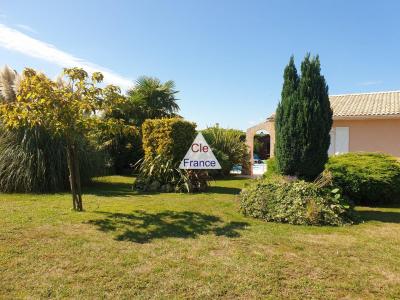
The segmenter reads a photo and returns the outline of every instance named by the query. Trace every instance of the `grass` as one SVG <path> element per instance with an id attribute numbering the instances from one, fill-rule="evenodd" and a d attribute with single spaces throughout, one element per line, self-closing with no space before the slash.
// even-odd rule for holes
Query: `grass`
<path id="1" fill-rule="evenodd" d="M 102 178 L 91 188 L 87 190 L 84 199 L 85 212 L 77 213 L 70 210 L 71 200 L 68 194 L 37 195 L 0 194 L 0 298 L 165 298 L 243 298 L 320 298 L 326 299 L 349 298 L 367 299 L 400 298 L 400 208 L 358 208 L 365 222 L 359 225 L 338 228 L 294 226 L 285 224 L 267 223 L 244 217 L 238 212 L 236 194 L 247 180 L 241 179 L 217 181 L 207 194 L 138 194 L 130 189 L 133 178 L 113 176 Z"/>

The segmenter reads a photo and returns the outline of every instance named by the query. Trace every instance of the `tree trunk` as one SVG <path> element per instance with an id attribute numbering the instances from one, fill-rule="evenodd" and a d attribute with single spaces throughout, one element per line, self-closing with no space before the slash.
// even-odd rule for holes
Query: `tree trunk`
<path id="1" fill-rule="evenodd" d="M 78 157 L 76 151 L 75 145 L 71 144 L 67 146 L 67 157 L 69 172 L 70 173 L 69 178 L 71 190 L 73 205 L 73 209 L 77 211 L 83 211 L 82 196 L 80 178 L 79 166 L 79 162 Z"/>

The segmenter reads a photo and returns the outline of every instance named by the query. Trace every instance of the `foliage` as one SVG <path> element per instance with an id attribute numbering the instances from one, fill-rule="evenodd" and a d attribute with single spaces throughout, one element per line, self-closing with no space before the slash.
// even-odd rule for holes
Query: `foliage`
<path id="1" fill-rule="evenodd" d="M 66 147 L 65 142 L 59 137 L 50 135 L 46 130 L 40 127 L 36 127 L 31 129 L 3 130 L 0 134 L 0 192 L 34 192 L 38 193 L 63 191 L 69 189 L 68 170 L 66 159 Z M 79 143 L 77 148 L 78 152 L 82 154 L 79 161 L 82 184 L 86 184 L 90 182 L 91 177 L 101 175 L 101 167 L 103 159 L 102 153 L 98 151 L 91 145 L 83 139 Z"/>
<path id="2" fill-rule="evenodd" d="M 207 172 L 196 170 L 181 170 L 176 162 L 172 158 L 166 159 L 163 155 L 158 155 L 155 157 L 145 158 L 143 162 L 140 164 L 139 171 L 140 175 L 134 183 L 134 187 L 138 190 L 146 192 L 148 191 L 153 192 L 159 191 L 164 192 L 200 192 L 206 190 L 207 186 L 208 175 Z"/>
<path id="3" fill-rule="evenodd" d="M 334 183 L 342 188 L 344 193 L 353 201 L 358 204 L 363 204 L 374 205 L 381 204 L 400 203 L 400 163 L 396 158 L 385 154 L 373 153 L 349 153 L 330 157 L 326 167 L 332 174 Z"/>
<path id="4" fill-rule="evenodd" d="M 132 127 L 128 130 L 123 130 L 112 132 L 108 130 L 98 132 L 96 139 L 102 146 L 102 147 L 107 153 L 109 157 L 109 167 L 112 173 L 120 174 L 131 173 L 134 165 L 143 158 L 143 152 L 141 135 L 138 129 Z M 129 123 L 122 122 L 129 126 Z"/>
<path id="5" fill-rule="evenodd" d="M 179 110 L 179 106 L 177 103 L 176 94 L 179 92 L 175 90 L 175 83 L 170 80 L 163 83 L 157 78 L 143 76 L 138 79 L 134 88 L 130 89 L 127 94 L 128 94 L 127 104 L 125 108 L 124 115 L 132 121 L 135 125 L 140 127 L 146 119 L 157 119 L 169 117 L 174 117 Z"/>
<path id="6" fill-rule="evenodd" d="M 111 163 L 114 169 L 117 174 L 123 174 L 144 157 L 143 147 L 142 143 L 141 126 L 146 119 L 153 119 L 174 117 L 179 110 L 176 97 L 177 91 L 174 90 L 174 81 L 168 81 L 162 84 L 158 78 L 144 77 L 140 77 L 133 88 L 128 91 L 123 104 L 115 107 L 104 115 L 105 119 L 111 118 L 123 120 L 126 125 L 134 126 L 139 130 L 134 130 L 116 134 L 109 135 L 108 133 L 102 134 L 101 140 L 107 140 L 106 148 L 111 158 Z"/>
<path id="7" fill-rule="evenodd" d="M 222 169 L 217 171 L 217 174 L 228 175 L 234 165 L 239 164 L 245 167 L 249 164 L 249 155 L 247 146 L 244 138 L 242 137 L 246 135 L 242 131 L 233 129 L 226 129 L 216 126 L 210 127 L 202 131 L 202 133 L 207 142 L 210 146 L 213 152 L 220 164 Z"/>
<path id="8" fill-rule="evenodd" d="M 142 127 L 143 143 L 143 147 L 145 155 L 144 159 L 139 168 L 139 175 L 134 185 L 136 189 L 144 191 L 164 191 L 166 192 L 179 191 L 191 192 L 204 190 L 207 186 L 208 174 L 201 171 L 187 171 L 179 169 L 179 165 L 189 148 L 196 135 L 195 124 L 179 118 L 171 118 L 167 119 L 149 119 L 145 121 Z"/>
<path id="9" fill-rule="evenodd" d="M 122 174 L 125 172 L 131 172 L 133 167 L 139 160 L 143 158 L 144 153 L 143 152 L 141 136 L 137 131 L 133 130 L 129 132 L 124 132 L 120 134 L 114 134 L 110 136 L 110 142 L 106 144 L 106 148 L 112 160 L 112 165 L 114 170 L 116 174 Z"/>
<path id="10" fill-rule="evenodd" d="M 328 160 L 328 151 L 330 144 L 330 132 L 332 125 L 332 111 L 330 104 L 328 93 L 328 87 L 324 77 L 321 73 L 320 61 L 318 56 L 313 58 L 308 54 L 303 61 L 301 65 L 301 77 L 299 85 L 299 97 L 302 103 L 301 108 L 302 115 L 300 115 L 301 123 L 299 124 L 302 131 L 301 137 L 305 145 L 301 148 L 300 163 L 300 171 L 299 175 L 308 179 L 314 179 L 323 171 L 325 165 Z"/>
<path id="11" fill-rule="evenodd" d="M 331 225 L 336 226 L 340 225 L 351 224 L 354 218 L 351 209 L 346 207 L 347 203 L 340 194 L 338 188 L 322 187 L 316 183 L 299 180 L 289 180 L 279 176 L 271 176 L 264 179 L 256 180 L 241 192 L 240 197 L 240 206 L 241 212 L 248 216 L 262 219 L 266 221 L 270 221 L 300 225 Z"/>
<path id="12" fill-rule="evenodd" d="M 83 210 L 81 190 L 79 159 L 77 148 L 82 136 L 90 134 L 91 130 L 106 129 L 112 131 L 123 127 L 118 120 L 110 119 L 104 120 L 97 115 L 98 111 L 108 112 L 115 104 L 123 101 L 119 94 L 119 88 L 112 86 L 101 88 L 97 87 L 97 83 L 101 82 L 103 78 L 102 73 L 94 72 L 91 77 L 82 69 L 78 68 L 64 69 L 63 73 L 66 81 L 61 79 L 56 82 L 51 80 L 43 74 L 28 68 L 23 71 L 23 77 L 20 83 L 15 101 L 3 103 L 0 107 L 0 112 L 3 124 L 9 129 L 14 129 L 42 127 L 52 135 L 60 137 L 66 143 L 68 168 L 70 173 L 70 183 L 74 209 L 79 211 Z"/>
<path id="13" fill-rule="evenodd" d="M 300 109 L 300 103 L 298 95 L 299 77 L 295 65 L 293 55 L 284 71 L 284 81 L 281 96 L 281 100 L 278 105 L 275 117 L 275 155 L 279 172 L 283 174 L 294 175 L 298 173 L 298 165 L 300 158 L 300 149 L 302 145 L 302 142 L 300 138 L 300 129 L 297 123 Z"/>
<path id="14" fill-rule="evenodd" d="M 330 105 L 328 94 L 328 86 L 326 85 L 325 78 L 321 74 L 320 62 L 318 56 L 312 58 L 307 54 L 301 65 L 301 76 L 299 79 L 292 57 L 284 73 L 284 82 L 282 92 L 282 98 L 277 110 L 276 117 L 276 147 L 275 152 L 278 163 L 278 167 L 281 173 L 287 175 L 295 175 L 310 180 L 315 178 L 323 171 L 324 166 L 328 159 L 328 150 L 330 143 L 330 138 L 329 134 L 332 124 L 332 112 Z"/>
<path id="15" fill-rule="evenodd" d="M 180 118 L 165 118 L 163 119 L 149 119 L 145 121 L 142 127 L 143 147 L 146 159 L 154 158 L 159 155 L 160 155 L 168 159 L 172 159 L 174 163 L 179 162 L 182 160 L 188 150 L 196 135 L 195 124 L 184 120 Z"/>
<path id="16" fill-rule="evenodd" d="M 272 176 L 270 175 L 275 175 L 279 174 L 278 170 L 277 161 L 275 157 L 272 157 L 267 160 L 267 169 L 266 173 L 264 173 L 263 177 Z"/>

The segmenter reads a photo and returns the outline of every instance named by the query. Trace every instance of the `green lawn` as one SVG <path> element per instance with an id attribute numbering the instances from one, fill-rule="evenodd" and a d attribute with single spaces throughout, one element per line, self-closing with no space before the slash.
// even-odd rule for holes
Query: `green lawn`
<path id="1" fill-rule="evenodd" d="M 132 178 L 115 176 L 101 179 L 94 187 L 86 191 L 84 198 L 85 213 L 71 212 L 70 194 L 40 195 L 0 194 L 0 298 L 145 298 L 240 298 L 244 299 L 255 298 L 359 298 L 400 298 L 400 208 L 358 208 L 366 223 L 342 228 L 297 226 L 264 222 L 244 217 L 238 211 L 237 194 L 246 181 L 242 179 L 219 181 L 206 194 L 137 194 L 131 190 Z"/>

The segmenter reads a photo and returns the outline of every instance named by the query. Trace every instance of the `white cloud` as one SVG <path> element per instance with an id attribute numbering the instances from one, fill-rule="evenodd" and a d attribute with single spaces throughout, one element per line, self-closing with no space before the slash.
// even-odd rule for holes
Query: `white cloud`
<path id="1" fill-rule="evenodd" d="M 38 32 L 31 27 L 27 25 L 21 24 L 17 24 L 15 25 L 21 29 L 28 31 L 32 33 L 36 33 Z"/>
<path id="2" fill-rule="evenodd" d="M 383 83 L 383 81 L 381 80 L 376 80 L 374 81 L 367 81 L 359 83 L 360 86 L 365 86 L 378 85 Z"/>
<path id="3" fill-rule="evenodd" d="M 68 53 L 58 49 L 52 45 L 33 38 L 19 31 L 1 24 L 0 25 L 0 47 L 3 47 L 12 51 L 16 51 L 29 56 L 44 60 L 62 67 L 80 67 L 91 73 L 97 71 L 103 72 L 104 78 L 104 82 L 115 84 L 124 89 L 130 88 L 133 84 L 132 80 L 115 73 L 110 70 L 97 65 L 90 62 L 76 57 Z"/>

